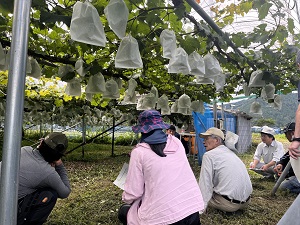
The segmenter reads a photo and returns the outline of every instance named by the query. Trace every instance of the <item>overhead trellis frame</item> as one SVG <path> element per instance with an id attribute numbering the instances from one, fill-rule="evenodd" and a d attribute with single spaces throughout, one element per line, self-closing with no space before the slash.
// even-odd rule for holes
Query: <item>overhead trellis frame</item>
<path id="1" fill-rule="evenodd" d="M 193 0 L 186 0 L 187 3 L 204 19 L 211 27 L 216 33 L 220 35 L 227 44 L 238 54 L 246 60 L 249 66 L 251 66 L 252 69 L 255 70 L 257 69 L 253 63 L 241 52 L 229 38 L 227 34 L 222 31 L 218 26 L 210 17 L 202 8 L 202 7 Z"/>

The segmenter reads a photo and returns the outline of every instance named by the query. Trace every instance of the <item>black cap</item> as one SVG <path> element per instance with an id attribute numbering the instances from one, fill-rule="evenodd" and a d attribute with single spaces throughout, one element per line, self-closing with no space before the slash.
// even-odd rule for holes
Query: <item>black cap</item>
<path id="1" fill-rule="evenodd" d="M 65 134 L 64 134 L 60 132 L 54 132 L 49 134 L 45 137 L 44 141 L 47 146 L 54 150 L 56 150 L 61 154 L 63 155 L 66 150 L 68 146 L 68 140 Z M 59 148 L 57 147 L 60 146 Z"/>
<path id="2" fill-rule="evenodd" d="M 294 122 L 290 122 L 290 124 L 289 122 L 283 130 L 284 134 L 285 133 L 289 131 L 295 131 L 295 123 Z"/>

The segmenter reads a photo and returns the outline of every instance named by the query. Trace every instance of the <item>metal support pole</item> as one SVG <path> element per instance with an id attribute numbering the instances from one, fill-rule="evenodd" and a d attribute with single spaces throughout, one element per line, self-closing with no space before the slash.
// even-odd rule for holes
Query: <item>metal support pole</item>
<path id="1" fill-rule="evenodd" d="M 85 114 L 83 114 L 82 121 L 82 143 L 86 143 L 86 121 Z M 82 145 L 82 158 L 84 158 L 84 145 Z"/>
<path id="2" fill-rule="evenodd" d="M 0 197 L 0 224 L 5 225 L 15 225 L 17 222 L 17 207 L 18 195 L 19 175 L 20 153 L 22 134 L 23 113 L 24 101 L 25 78 L 26 74 L 26 63 L 28 43 L 28 36 L 30 17 L 31 0 L 14 0 L 13 26 L 10 63 L 9 67 L 8 86 L 7 90 L 6 107 L 4 133 L 3 152 L 1 172 Z"/>
<path id="3" fill-rule="evenodd" d="M 280 220 L 277 224 L 278 225 L 286 225 L 297 224 L 300 218 L 299 214 L 300 202 L 300 196 L 299 194 L 292 204 L 288 209 Z"/>
<path id="4" fill-rule="evenodd" d="M 112 139 L 112 152 L 111 156 L 114 156 L 114 149 L 115 135 L 115 116 L 113 116 L 113 124 Z"/>
<path id="5" fill-rule="evenodd" d="M 289 171 L 291 167 L 291 165 L 290 161 L 289 161 L 285 168 L 282 172 L 282 173 L 274 186 L 271 193 L 271 196 L 274 196 L 278 188 L 282 182 L 285 178 Z"/>
<path id="6" fill-rule="evenodd" d="M 214 123 L 214 127 L 215 127 L 219 128 L 217 122 L 217 107 L 216 100 L 214 100 L 213 105 L 213 113 Z"/>

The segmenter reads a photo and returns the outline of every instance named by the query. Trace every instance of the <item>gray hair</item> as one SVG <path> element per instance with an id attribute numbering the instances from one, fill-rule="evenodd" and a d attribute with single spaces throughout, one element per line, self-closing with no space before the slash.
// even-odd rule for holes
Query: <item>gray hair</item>
<path id="1" fill-rule="evenodd" d="M 224 140 L 220 137 L 216 135 L 212 134 L 211 137 L 218 140 L 218 143 L 221 145 L 225 145 L 225 144 Z"/>

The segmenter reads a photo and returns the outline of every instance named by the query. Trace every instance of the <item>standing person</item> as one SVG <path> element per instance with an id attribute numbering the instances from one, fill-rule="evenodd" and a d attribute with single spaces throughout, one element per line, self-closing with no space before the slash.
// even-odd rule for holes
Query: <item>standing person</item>
<path id="1" fill-rule="evenodd" d="M 295 175 L 292 167 L 291 167 L 287 175 L 285 180 L 280 184 L 279 189 L 284 190 L 288 190 L 293 193 L 299 194 L 300 192 L 300 184 Z M 290 156 L 288 150 L 282 158 L 278 161 L 274 169 L 278 176 L 280 176 L 282 172 L 283 171 L 290 160 Z M 288 124 L 287 124 L 284 130 L 285 135 L 287 139 L 291 142 L 294 135 L 295 127 L 295 123 L 293 122 Z"/>
<path id="2" fill-rule="evenodd" d="M 221 210 L 227 212 L 233 212 L 244 209 L 249 205 L 252 191 L 252 186 L 248 172 L 244 164 L 238 156 L 224 145 L 224 133 L 218 128 L 213 127 L 208 129 L 205 133 L 200 133 L 200 137 L 204 139 L 204 144 L 206 151 L 203 155 L 199 181 L 200 190 L 203 195 L 205 206 Z"/>
<path id="3" fill-rule="evenodd" d="M 53 132 L 48 135 L 44 138 L 36 149 L 29 146 L 21 147 L 18 197 L 18 206 L 17 225 L 39 225 L 44 223 L 47 219 L 55 205 L 57 198 L 67 198 L 71 191 L 70 185 L 66 170 L 61 159 L 68 146 L 68 142 L 67 138 L 63 133 Z"/>
<path id="4" fill-rule="evenodd" d="M 120 206 L 119 215 L 119 219 L 123 224 L 134 225 L 200 225 L 199 211 L 203 210 L 204 205 L 201 193 L 195 177 L 191 169 L 180 140 L 172 135 L 168 135 L 162 130 L 170 127 L 163 122 L 160 113 L 155 110 L 146 110 L 141 113 L 138 119 L 139 125 L 132 127 L 132 130 L 136 133 L 141 133 L 141 142 L 131 151 L 129 166 L 123 193 L 122 199 L 127 205 Z"/>
<path id="5" fill-rule="evenodd" d="M 275 173 L 274 170 L 275 165 L 280 159 L 284 154 L 283 144 L 280 142 L 275 140 L 275 136 L 274 138 L 275 133 L 274 129 L 264 125 L 261 131 L 261 138 L 262 142 L 258 145 L 254 154 L 253 160 L 254 161 L 250 163 L 250 168 L 253 169 L 260 169 L 258 170 L 253 170 L 256 172 L 262 175 L 266 178 L 271 179 L 275 179 L 274 176 Z M 261 158 L 263 159 L 263 162 L 260 162 Z"/>

